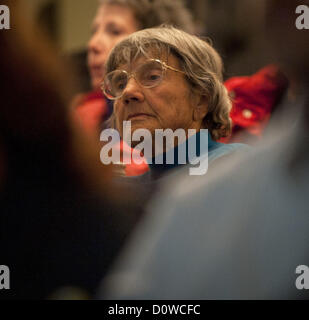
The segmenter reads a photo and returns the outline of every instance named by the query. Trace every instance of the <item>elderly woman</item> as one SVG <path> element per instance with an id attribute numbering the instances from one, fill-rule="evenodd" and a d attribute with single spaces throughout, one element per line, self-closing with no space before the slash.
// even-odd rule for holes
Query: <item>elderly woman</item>
<path id="1" fill-rule="evenodd" d="M 166 0 L 99 0 L 99 6 L 92 24 L 92 34 L 88 44 L 88 57 L 87 62 L 93 90 L 86 94 L 79 95 L 75 102 L 77 106 L 77 112 L 83 126 L 88 132 L 97 134 L 102 124 L 110 115 L 112 111 L 112 103 L 103 96 L 100 90 L 100 86 L 105 72 L 104 67 L 108 56 L 113 47 L 119 42 L 132 33 L 142 29 L 158 26 L 164 23 L 169 23 L 186 31 L 192 33 L 194 32 L 194 24 L 191 14 L 182 1 Z"/>
<path id="2" fill-rule="evenodd" d="M 147 28 L 155 27 L 165 23 L 171 24 L 188 32 L 193 33 L 195 29 L 192 16 L 182 0 L 99 0 L 99 5 L 92 24 L 92 34 L 88 44 L 88 67 L 91 80 L 92 91 L 85 94 L 81 94 L 76 97 L 73 104 L 76 105 L 76 112 L 84 129 L 89 133 L 98 136 L 105 122 L 110 116 L 113 110 L 113 103 L 103 95 L 100 89 L 100 85 L 105 73 L 104 65 L 110 52 L 115 45 L 133 32 Z M 127 165 L 125 171 L 127 175 L 140 175 L 148 170 L 148 164 L 136 164 Z"/>
<path id="3" fill-rule="evenodd" d="M 222 62 L 220 57 L 211 45 L 197 37 L 172 27 L 157 27 L 159 28 L 146 29 L 135 33 L 116 45 L 109 56 L 106 66 L 106 74 L 102 86 L 105 95 L 114 100 L 114 110 L 110 123 L 119 131 L 122 138 L 126 135 L 123 129 L 124 121 L 130 121 L 132 135 L 138 129 L 146 129 L 151 135 L 152 147 L 156 145 L 156 131 L 170 129 L 174 132 L 181 129 L 185 132 L 185 141 L 174 139 L 175 147 L 171 150 L 167 144 L 163 150 L 165 154 L 159 156 L 153 148 L 152 160 L 147 156 L 153 178 L 161 177 L 166 171 L 185 163 L 177 157 L 180 147 L 187 151 L 185 164 L 188 159 L 188 148 L 182 148 L 184 145 L 188 146 L 193 138 L 197 144 L 196 149 L 199 156 L 203 156 L 208 153 L 209 162 L 232 152 L 244 145 L 236 144 L 225 145 L 215 141 L 229 134 L 231 126 L 229 115 L 231 104 L 228 94 L 222 82 Z M 201 135 L 202 129 L 209 129 L 208 145 Z M 174 163 L 169 163 L 167 153 L 174 153 Z M 156 161 L 158 157 L 162 160 L 160 164 Z M 195 129 L 196 135 L 191 134 Z"/>

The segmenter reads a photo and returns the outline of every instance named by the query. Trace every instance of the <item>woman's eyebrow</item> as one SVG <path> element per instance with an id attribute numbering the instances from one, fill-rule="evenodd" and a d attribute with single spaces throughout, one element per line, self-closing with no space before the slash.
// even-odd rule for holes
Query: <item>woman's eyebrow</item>
<path id="1" fill-rule="evenodd" d="M 128 67 L 128 64 L 121 64 L 123 65 L 118 65 L 114 67 L 112 71 L 119 70 L 128 72 L 130 71 L 127 71 L 131 69 L 126 67 Z"/>
<path id="2" fill-rule="evenodd" d="M 108 22 L 106 23 L 106 27 L 118 27 L 120 26 L 113 21 Z"/>
<path id="3" fill-rule="evenodd" d="M 121 23 L 117 23 L 113 21 L 109 21 L 111 22 L 107 22 L 105 26 L 105 28 L 113 28 L 122 30 L 124 27 Z"/>

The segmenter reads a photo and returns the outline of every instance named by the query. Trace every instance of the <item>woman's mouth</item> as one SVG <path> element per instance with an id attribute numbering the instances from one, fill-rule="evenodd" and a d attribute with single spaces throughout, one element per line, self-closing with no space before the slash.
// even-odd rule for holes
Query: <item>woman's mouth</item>
<path id="1" fill-rule="evenodd" d="M 142 119 L 148 117 L 152 117 L 151 115 L 144 113 L 136 113 L 129 115 L 127 119 L 129 121 L 137 119 Z"/>
<path id="2" fill-rule="evenodd" d="M 91 73 L 96 74 L 103 74 L 103 70 L 102 66 L 90 66 L 90 69 Z"/>

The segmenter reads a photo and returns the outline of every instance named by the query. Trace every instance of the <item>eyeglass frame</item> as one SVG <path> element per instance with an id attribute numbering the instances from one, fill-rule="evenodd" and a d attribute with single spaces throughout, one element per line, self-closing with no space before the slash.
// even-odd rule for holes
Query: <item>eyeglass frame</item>
<path id="1" fill-rule="evenodd" d="M 107 94 L 105 90 L 104 81 L 107 76 L 112 73 L 118 70 L 123 72 L 127 74 L 127 85 L 130 79 L 130 78 L 134 77 L 135 81 L 141 86 L 144 88 L 153 88 L 159 85 L 163 80 L 167 69 L 184 74 L 186 74 L 185 72 L 177 69 L 168 65 L 164 62 L 158 59 L 148 59 L 145 63 L 152 61 L 154 61 L 160 63 L 163 68 L 162 77 L 160 81 L 160 82 L 150 86 L 145 86 L 141 84 L 135 76 L 136 72 L 136 71 L 130 73 L 125 70 L 119 70 L 119 69 L 109 72 L 104 78 L 101 85 L 101 89 L 103 93 L 107 96 L 109 100 L 115 100 L 119 99 L 123 96 L 125 88 L 123 89 L 122 94 L 118 97 L 110 97 L 110 94 Z"/>

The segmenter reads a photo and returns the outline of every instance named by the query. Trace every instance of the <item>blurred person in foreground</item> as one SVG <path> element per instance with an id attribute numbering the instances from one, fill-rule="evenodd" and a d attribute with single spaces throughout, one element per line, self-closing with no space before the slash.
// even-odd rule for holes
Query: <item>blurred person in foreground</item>
<path id="1" fill-rule="evenodd" d="M 5 1 L 11 12 L 11 29 L 0 31 L 1 50 L 0 55 L 0 64 L 1 76 L 5 79 L 0 86 L 1 105 L 0 116 L 0 265 L 6 265 L 10 270 L 10 290 L 1 290 L 0 299 L 90 298 L 137 219 L 137 212 L 134 208 L 129 191 L 115 189 L 111 184 L 111 168 L 100 163 L 96 143 L 89 137 L 84 135 L 75 120 L 72 110 L 67 107 L 71 98 L 71 79 L 66 76 L 72 73 L 59 62 L 53 49 L 41 35 L 36 26 L 29 26 L 23 18 L 19 1 Z"/>
<path id="2" fill-rule="evenodd" d="M 162 190 L 162 194 L 152 204 L 150 213 L 140 225 L 112 272 L 105 280 L 102 290 L 103 296 L 108 298 L 149 299 L 302 299 L 308 298 L 308 279 L 309 253 L 308 247 L 309 235 L 309 214 L 308 210 L 309 178 L 309 101 L 308 97 L 309 81 L 309 66 L 308 61 L 309 51 L 307 29 L 299 30 L 295 27 L 296 14 L 295 9 L 304 1 L 267 1 L 266 19 L 269 41 L 263 48 L 273 48 L 278 60 L 289 74 L 291 81 L 290 93 L 296 99 L 277 120 L 261 146 L 242 159 L 237 156 L 228 163 L 218 163 L 206 179 L 197 181 L 187 179 L 184 172 L 167 184 Z"/>
<path id="3" fill-rule="evenodd" d="M 231 102 L 222 81 L 223 62 L 214 48 L 205 41 L 176 28 L 167 26 L 138 31 L 116 45 L 112 51 L 106 64 L 106 74 L 103 81 L 102 88 L 107 97 L 114 100 L 114 110 L 110 122 L 110 126 L 116 129 L 125 142 L 129 141 L 131 146 L 138 148 L 140 140 L 134 141 L 134 134 L 144 129 L 149 135 L 145 137 L 141 149 L 150 167 L 149 178 L 153 180 L 158 179 L 190 162 L 190 143 L 194 145 L 196 152 L 196 157 L 200 162 L 200 168 L 206 156 L 208 163 L 212 163 L 219 158 L 226 156 L 243 147 L 242 143 L 226 145 L 215 141 L 229 134 L 231 126 L 229 114 L 231 107 Z M 160 130 L 166 133 L 171 132 L 171 139 L 167 138 L 160 151 L 158 144 Z M 125 126 L 126 122 L 131 124 L 127 133 Z M 205 129 L 209 143 L 205 143 Z M 183 151 L 183 158 L 179 155 Z"/>

